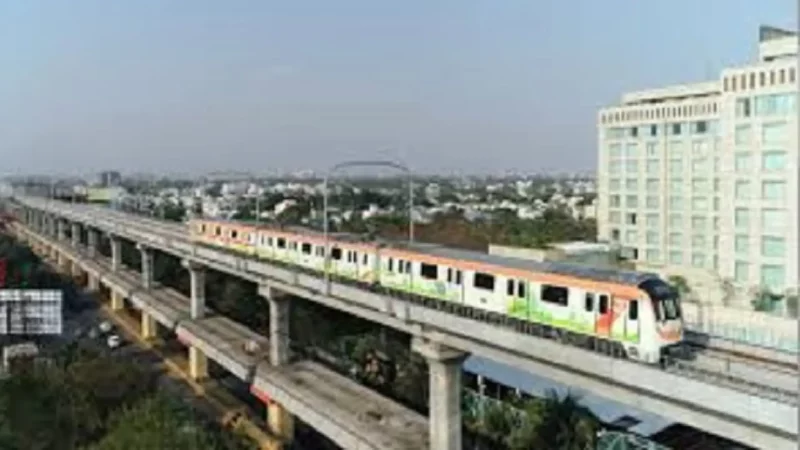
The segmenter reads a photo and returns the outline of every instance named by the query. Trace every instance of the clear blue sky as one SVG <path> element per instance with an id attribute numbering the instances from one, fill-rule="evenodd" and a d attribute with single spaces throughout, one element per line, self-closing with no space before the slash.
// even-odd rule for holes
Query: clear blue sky
<path id="1" fill-rule="evenodd" d="M 393 155 L 422 170 L 592 170 L 596 159 L 596 108 L 614 102 L 624 91 L 717 77 L 723 66 L 745 63 L 755 56 L 758 24 L 764 23 L 796 28 L 796 0 L 465 0 L 353 1 L 86 0 L 0 0 L 0 149 L 4 173 L 52 172 L 88 174 L 97 170 L 202 172 L 224 169 L 322 168 L 345 159 Z"/>

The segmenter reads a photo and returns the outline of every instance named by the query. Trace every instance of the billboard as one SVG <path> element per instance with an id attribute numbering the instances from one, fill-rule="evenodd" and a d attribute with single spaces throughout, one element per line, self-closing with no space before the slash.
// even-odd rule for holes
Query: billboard
<path id="1" fill-rule="evenodd" d="M 11 289 L 0 289 L 0 335 L 49 335 L 62 333 L 62 309 L 63 293 L 59 290 Z"/>

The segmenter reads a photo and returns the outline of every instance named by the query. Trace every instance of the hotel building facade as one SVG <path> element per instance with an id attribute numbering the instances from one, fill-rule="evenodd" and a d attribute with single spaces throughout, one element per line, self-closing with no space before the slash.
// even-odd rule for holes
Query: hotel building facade
<path id="1" fill-rule="evenodd" d="M 799 285 L 798 248 L 798 181 L 800 170 L 798 147 L 798 38 L 797 34 L 762 26 L 757 60 L 747 65 L 723 69 L 717 80 L 623 94 L 620 104 L 601 109 L 598 115 L 598 238 L 620 244 L 623 254 L 643 269 L 685 276 L 693 287 L 704 288 L 703 295 L 722 296 L 723 285 L 734 286 L 739 293 L 762 287 L 779 294 Z"/>

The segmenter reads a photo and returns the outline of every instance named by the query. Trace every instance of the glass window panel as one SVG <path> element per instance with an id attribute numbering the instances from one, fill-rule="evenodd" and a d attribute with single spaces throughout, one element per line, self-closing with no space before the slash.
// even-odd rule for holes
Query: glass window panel
<path id="1" fill-rule="evenodd" d="M 611 158 L 620 158 L 622 155 L 622 148 L 621 144 L 613 144 L 609 145 L 609 154 Z"/>
<path id="2" fill-rule="evenodd" d="M 761 268 L 761 285 L 763 286 L 772 292 L 777 293 L 783 292 L 785 285 L 785 268 L 780 265 L 763 265 Z"/>
<path id="3" fill-rule="evenodd" d="M 626 242 L 630 244 L 634 244 L 637 242 L 638 238 L 638 234 L 636 230 L 628 230 L 625 235 L 626 241 Z"/>
<path id="4" fill-rule="evenodd" d="M 751 143 L 752 135 L 752 129 L 750 125 L 737 125 L 735 128 L 735 145 L 740 146 L 747 145 Z"/>
<path id="5" fill-rule="evenodd" d="M 735 184 L 735 199 L 750 199 L 750 182 L 747 180 L 737 180 Z"/>
<path id="6" fill-rule="evenodd" d="M 670 193 L 677 194 L 681 194 L 683 189 L 683 180 L 680 178 L 671 178 L 669 181 L 669 187 Z"/>
<path id="7" fill-rule="evenodd" d="M 764 209 L 762 212 L 762 221 L 761 226 L 764 231 L 775 232 L 782 232 L 785 230 L 786 216 L 785 210 L 779 209 Z"/>
<path id="8" fill-rule="evenodd" d="M 681 215 L 679 214 L 670 214 L 669 217 L 669 224 L 670 228 L 681 228 L 683 225 L 683 220 Z"/>
<path id="9" fill-rule="evenodd" d="M 737 152 L 735 155 L 735 171 L 739 172 L 743 172 L 749 170 L 751 166 L 751 153 L 747 152 Z"/>
<path id="10" fill-rule="evenodd" d="M 634 178 L 630 178 L 626 180 L 626 189 L 629 190 L 637 190 L 638 188 L 638 180 Z"/>
<path id="11" fill-rule="evenodd" d="M 682 263 L 682 252 L 680 251 L 670 251 L 669 254 L 669 260 L 670 264 L 678 265 Z"/>
<path id="12" fill-rule="evenodd" d="M 627 161 L 626 162 L 626 172 L 630 174 L 638 172 L 638 162 L 635 160 L 629 160 Z"/>
<path id="13" fill-rule="evenodd" d="M 708 189 L 708 180 L 706 179 L 696 178 L 692 180 L 692 189 L 694 193 L 703 194 L 707 193 Z"/>
<path id="14" fill-rule="evenodd" d="M 705 247 L 706 243 L 704 235 L 693 235 L 692 238 L 692 246 L 696 248 L 700 248 Z"/>
<path id="15" fill-rule="evenodd" d="M 646 188 L 647 192 L 652 193 L 657 193 L 659 190 L 660 184 L 658 179 L 648 179 L 646 182 Z"/>
<path id="16" fill-rule="evenodd" d="M 762 197 L 764 200 L 777 201 L 781 201 L 785 199 L 786 189 L 786 183 L 782 181 L 764 181 L 762 184 Z"/>
<path id="17" fill-rule="evenodd" d="M 693 216 L 691 221 L 692 223 L 692 229 L 696 231 L 704 231 L 706 227 L 707 221 L 705 217 L 699 216 Z"/>
<path id="18" fill-rule="evenodd" d="M 741 229 L 749 227 L 749 210 L 745 208 L 735 208 L 735 227 Z"/>
<path id="19" fill-rule="evenodd" d="M 633 208 L 639 207 L 638 206 L 638 197 L 634 195 L 630 195 L 626 196 L 626 207 Z"/>
<path id="20" fill-rule="evenodd" d="M 679 157 L 683 156 L 684 150 L 684 145 L 683 141 L 676 140 L 674 141 L 670 141 L 668 145 L 668 149 L 667 153 L 672 157 Z"/>
<path id="21" fill-rule="evenodd" d="M 767 151 L 762 154 L 762 169 L 766 171 L 774 171 L 785 170 L 787 163 L 787 156 L 786 152 L 782 151 Z"/>
<path id="22" fill-rule="evenodd" d="M 674 233 L 670 233 L 668 237 L 668 241 L 669 245 L 675 247 L 679 247 L 683 245 L 682 242 L 682 237 L 681 233 L 673 232 Z"/>
<path id="23" fill-rule="evenodd" d="M 611 178 L 609 182 L 609 189 L 612 191 L 616 191 L 620 190 L 621 184 L 620 180 L 615 178 Z"/>
<path id="24" fill-rule="evenodd" d="M 673 159 L 669 161 L 669 173 L 673 175 L 680 175 L 683 173 L 682 170 L 682 160 L 678 159 Z"/>
<path id="25" fill-rule="evenodd" d="M 736 235 L 734 241 L 734 248 L 736 253 L 746 256 L 749 252 L 749 236 L 745 235 Z"/>
<path id="26" fill-rule="evenodd" d="M 768 145 L 781 144 L 787 140 L 788 134 L 788 129 L 787 122 L 783 121 L 781 122 L 776 122 L 766 123 L 762 125 L 762 144 Z"/>
<path id="27" fill-rule="evenodd" d="M 702 172 L 708 169 L 708 159 L 704 157 L 700 157 L 702 158 L 696 158 L 692 160 L 692 171 L 695 172 Z"/>
<path id="28" fill-rule="evenodd" d="M 701 253 L 693 253 L 692 256 L 692 264 L 694 267 L 701 268 L 705 266 L 705 255 Z"/>
<path id="29" fill-rule="evenodd" d="M 609 222 L 612 223 L 616 224 L 620 223 L 621 217 L 621 213 L 617 211 L 613 211 L 609 213 Z"/>
<path id="30" fill-rule="evenodd" d="M 659 206 L 659 197 L 657 196 L 647 196 L 646 199 L 646 207 L 651 209 L 660 207 Z"/>
<path id="31" fill-rule="evenodd" d="M 646 215 L 646 224 L 648 228 L 658 228 L 659 224 L 659 218 L 658 214 L 656 214 L 650 213 Z"/>
<path id="32" fill-rule="evenodd" d="M 646 161 L 646 168 L 647 174 L 652 175 L 656 175 L 660 173 L 660 164 L 659 160 L 651 160 L 653 159 Z"/>
<path id="33" fill-rule="evenodd" d="M 637 155 L 638 146 L 634 143 L 628 143 L 626 146 L 625 151 L 626 157 L 631 158 L 635 158 Z"/>
<path id="34" fill-rule="evenodd" d="M 646 145 L 646 155 L 649 157 L 657 157 L 658 155 L 658 144 L 655 142 L 648 142 Z"/>
<path id="35" fill-rule="evenodd" d="M 693 197 L 692 200 L 692 209 L 696 211 L 701 211 L 708 210 L 709 206 L 708 202 L 708 198 L 704 197 Z"/>
<path id="36" fill-rule="evenodd" d="M 762 256 L 767 257 L 785 257 L 785 241 L 783 237 L 763 236 L 762 239 Z"/>
<path id="37" fill-rule="evenodd" d="M 646 252 L 646 259 L 651 262 L 659 262 L 660 260 L 660 254 L 658 250 L 654 249 L 648 249 Z"/>
<path id="38" fill-rule="evenodd" d="M 734 275 L 735 281 L 740 283 L 744 283 L 748 282 L 749 276 L 749 263 L 741 261 L 735 261 Z"/>
<path id="39" fill-rule="evenodd" d="M 670 196 L 669 199 L 669 208 L 672 209 L 676 210 L 684 208 L 683 207 L 683 201 L 682 197 L 678 196 Z"/>

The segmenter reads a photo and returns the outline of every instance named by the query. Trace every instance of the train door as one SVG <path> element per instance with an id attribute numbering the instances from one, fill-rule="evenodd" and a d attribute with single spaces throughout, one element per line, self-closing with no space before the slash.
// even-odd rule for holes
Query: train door
<path id="1" fill-rule="evenodd" d="M 609 294 L 601 293 L 594 295 L 594 302 L 593 308 L 595 311 L 595 331 L 597 335 L 606 337 L 610 336 L 613 322 L 613 314 L 611 306 L 611 297 Z"/>
<path id="2" fill-rule="evenodd" d="M 640 334 L 639 311 L 639 301 L 634 299 L 627 302 L 627 311 L 625 315 L 625 332 L 624 336 L 626 341 L 631 342 L 638 342 Z"/>
<path id="3" fill-rule="evenodd" d="M 580 331 L 591 333 L 596 332 L 598 301 L 598 297 L 595 293 L 586 291 L 584 294 L 584 299 L 581 312 L 581 324 L 582 330 Z M 586 324 L 589 324 L 587 328 Z"/>
<path id="4" fill-rule="evenodd" d="M 513 317 L 528 319 L 529 304 L 527 294 L 528 290 L 526 281 L 509 278 L 506 281 L 506 312 Z"/>
<path id="5" fill-rule="evenodd" d="M 614 338 L 622 340 L 626 335 L 627 319 L 626 321 L 627 308 L 629 300 L 617 297 L 612 297 L 612 322 L 611 333 Z"/>
<path id="6" fill-rule="evenodd" d="M 447 276 L 446 291 L 448 300 L 455 301 L 461 303 L 464 301 L 463 294 L 462 271 L 454 268 L 447 268 Z"/>

